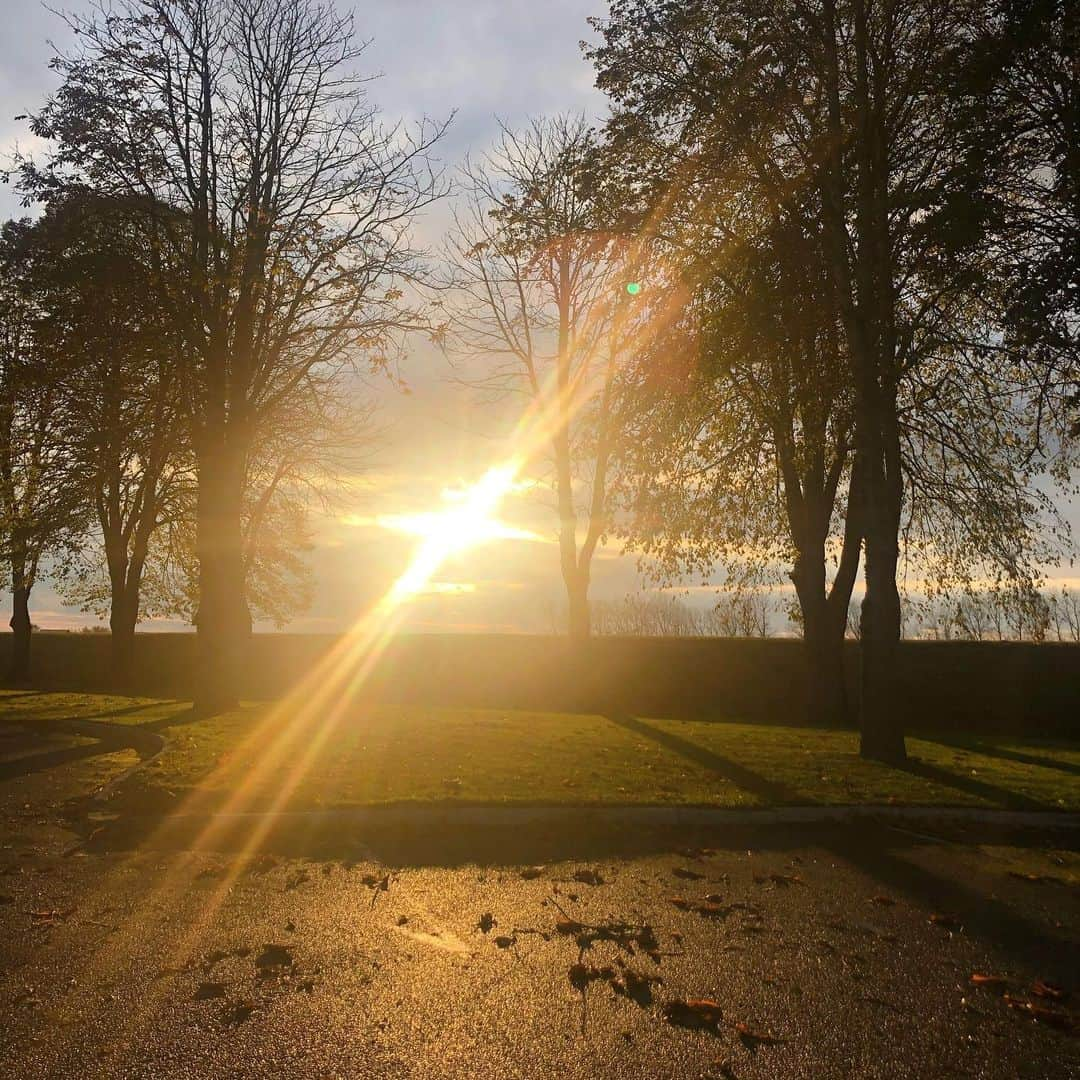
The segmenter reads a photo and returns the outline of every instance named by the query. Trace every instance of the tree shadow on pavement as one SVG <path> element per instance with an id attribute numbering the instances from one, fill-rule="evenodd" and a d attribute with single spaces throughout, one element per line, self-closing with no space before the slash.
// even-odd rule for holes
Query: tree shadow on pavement
<path id="1" fill-rule="evenodd" d="M 942 877 L 897 854 L 896 847 L 911 846 L 920 840 L 915 834 L 894 828 L 850 825 L 831 830 L 823 844 L 854 867 L 887 888 L 901 893 L 933 912 L 954 911 L 967 929 L 990 944 L 1043 945 L 1051 951 L 1064 945 L 1065 936 L 1052 933 L 1046 925 L 1027 917 L 1013 906 L 959 879 Z M 712 770 L 750 792 L 775 802 L 791 801 L 792 793 L 749 769 L 669 733 L 658 730 L 629 716 L 608 716 L 614 722 Z M 913 760 L 907 767 L 914 774 L 1014 808 L 1047 810 L 1043 803 Z M 988 843 L 998 829 L 964 827 L 965 843 Z M 779 826 L 776 831 L 788 834 L 790 827 Z"/>

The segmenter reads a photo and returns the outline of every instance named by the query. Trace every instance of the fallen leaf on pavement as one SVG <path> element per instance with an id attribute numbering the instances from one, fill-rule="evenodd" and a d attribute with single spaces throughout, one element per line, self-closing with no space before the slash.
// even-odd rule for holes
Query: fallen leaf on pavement
<path id="1" fill-rule="evenodd" d="M 735 1029 L 744 1046 L 752 1050 L 759 1046 L 766 1045 L 770 1046 L 779 1044 L 782 1040 L 770 1034 L 755 1031 L 742 1021 L 735 1024 Z"/>
<path id="2" fill-rule="evenodd" d="M 496 946 L 501 949 L 505 949 L 510 947 L 516 943 L 516 938 L 511 936 L 501 935 L 493 939 Z"/>
<path id="3" fill-rule="evenodd" d="M 801 884 L 804 880 L 797 874 L 786 874 L 774 872 L 766 874 L 754 873 L 753 878 L 755 884 L 761 884 L 770 883 L 782 887 L 787 887 L 796 884 Z"/>
<path id="4" fill-rule="evenodd" d="M 285 946 L 278 944 L 266 944 L 261 952 L 254 962 L 257 967 L 264 970 L 274 968 L 291 967 L 295 963 L 291 951 Z"/>
<path id="5" fill-rule="evenodd" d="M 485 934 L 489 933 L 491 929 L 497 925 L 497 921 L 491 912 L 485 912 L 480 917 L 478 921 L 477 927 L 481 932 Z"/>
<path id="6" fill-rule="evenodd" d="M 200 1001 L 224 997 L 226 993 L 226 988 L 225 984 L 217 982 L 203 982 L 197 988 L 193 996 L 193 1000 Z"/>
<path id="7" fill-rule="evenodd" d="M 1039 997 L 1056 1001 L 1064 1001 L 1069 995 L 1068 991 L 1059 985 L 1040 979 L 1036 979 L 1032 987 L 1032 993 Z"/>
<path id="8" fill-rule="evenodd" d="M 652 990 L 652 985 L 662 983 L 662 979 L 657 976 L 639 973 L 627 968 L 619 975 L 610 980 L 610 984 L 613 990 L 621 996 L 627 997 L 643 1007 L 650 1005 L 653 999 Z"/>
<path id="9" fill-rule="evenodd" d="M 615 973 L 611 967 L 596 967 L 579 962 L 572 964 L 568 970 L 568 978 L 572 986 L 577 990 L 583 992 L 591 982 L 598 980 L 607 980 L 615 977 Z"/>
<path id="10" fill-rule="evenodd" d="M 1023 872 L 1011 870 L 1007 872 L 1011 877 L 1031 883 L 1065 884 L 1061 878 L 1051 875 L 1044 875 L 1028 872 Z"/>
<path id="11" fill-rule="evenodd" d="M 960 925 L 960 921 L 955 915 L 940 913 L 934 913 L 929 916 L 929 922 L 944 929 L 958 929 Z"/>
<path id="12" fill-rule="evenodd" d="M 688 880 L 701 880 L 705 875 L 684 867 L 677 867 L 672 870 L 672 874 L 677 877 Z"/>
<path id="13" fill-rule="evenodd" d="M 1023 1000 L 1007 994 L 1004 997 L 1005 1002 L 1010 1008 L 1024 1013 L 1037 1021 L 1062 1030 L 1072 1031 L 1076 1025 L 1074 1018 L 1067 1014 L 1056 1010 L 1050 1009 L 1033 1002 Z"/>
<path id="14" fill-rule="evenodd" d="M 970 976 L 970 981 L 972 985 L 985 987 L 992 989 L 1004 987 L 1007 983 L 1007 979 L 1003 976 L 997 975 L 974 973 Z"/>
<path id="15" fill-rule="evenodd" d="M 590 869 L 582 869 L 574 873 L 574 880 L 588 885 L 595 886 L 603 885 L 605 881 L 599 873 Z"/>
<path id="16" fill-rule="evenodd" d="M 893 906 L 897 903 L 891 896 L 883 895 L 877 895 L 871 898 L 869 902 L 882 906 Z"/>
<path id="17" fill-rule="evenodd" d="M 521 878 L 527 880 L 531 880 L 541 877 L 545 871 L 545 866 L 538 865 L 524 868 L 520 873 Z"/>
<path id="18" fill-rule="evenodd" d="M 664 1004 L 662 1011 L 669 1023 L 676 1026 L 717 1032 L 723 1018 L 722 1009 L 719 1003 L 712 999 L 675 999 Z"/>

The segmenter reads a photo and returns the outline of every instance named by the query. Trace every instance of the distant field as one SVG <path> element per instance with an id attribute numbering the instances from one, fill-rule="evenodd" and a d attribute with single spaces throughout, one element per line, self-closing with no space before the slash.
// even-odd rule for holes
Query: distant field
<path id="1" fill-rule="evenodd" d="M 248 810 L 277 806 L 293 809 L 410 802 L 752 806 L 872 804 L 1002 807 L 1038 810 L 1080 810 L 1080 744 L 1008 737 L 955 736 L 946 741 L 910 738 L 911 768 L 902 770 L 860 760 L 853 732 L 701 721 L 680 721 L 537 712 L 356 705 L 335 722 L 298 723 L 282 706 L 252 705 L 209 719 L 195 718 L 186 703 L 93 695 L 0 693 L 0 724 L 50 725 L 67 716 L 149 727 L 170 740 L 164 754 L 126 783 L 125 796 L 145 805 L 177 807 L 192 798 L 199 805 Z"/>

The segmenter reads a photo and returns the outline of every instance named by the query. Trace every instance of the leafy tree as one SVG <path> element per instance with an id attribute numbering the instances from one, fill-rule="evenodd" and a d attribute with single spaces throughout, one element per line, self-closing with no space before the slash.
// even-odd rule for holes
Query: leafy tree
<path id="1" fill-rule="evenodd" d="M 141 198 L 149 209 L 145 231 L 147 244 L 173 271 L 174 318 L 186 358 L 180 373 L 197 474 L 196 534 L 203 705 L 230 703 L 251 617 L 245 592 L 244 520 L 250 460 L 262 432 L 313 372 L 344 378 L 358 366 L 385 369 L 402 331 L 423 323 L 405 303 L 401 285 L 416 276 L 422 263 L 408 242 L 408 227 L 416 212 L 442 193 L 426 156 L 441 127 L 384 127 L 365 95 L 364 80 L 349 71 L 363 50 L 356 44 L 351 18 L 308 0 L 125 0 L 99 19 L 71 19 L 81 51 L 54 61 L 62 87 L 32 119 L 32 130 L 51 146 L 47 169 L 23 162 L 23 187 L 39 195 L 80 183 L 114 197 Z"/>
<path id="2" fill-rule="evenodd" d="M 982 22 L 964 55 L 963 84 L 970 159 L 986 179 L 987 186 L 1007 208 L 998 244 L 999 267 L 1005 286 L 1006 340 L 1023 362 L 1037 366 L 1043 385 L 1044 421 L 1058 421 L 1049 434 L 1062 435 L 1060 403 L 1064 400 L 1072 407 L 1072 435 L 1079 433 L 1080 381 L 1080 71 L 1075 60 L 1080 49 L 1080 14 L 1070 0 L 998 0 L 985 6 Z"/>
<path id="3" fill-rule="evenodd" d="M 820 283 L 843 330 L 842 358 L 858 476 L 858 503 L 866 585 L 862 616 L 862 753 L 893 762 L 904 758 L 903 723 L 892 681 L 902 616 L 899 581 L 901 529 L 927 539 L 920 551 L 944 573 L 976 549 L 1019 567 L 1035 520 L 1047 507 L 1036 495 L 1012 504 L 1012 494 L 1029 490 L 1031 447 L 1022 430 L 1027 417 L 1011 403 L 1026 400 L 1028 387 L 1011 378 L 1009 358 L 994 346 L 999 282 L 994 273 L 994 249 L 1003 207 L 986 190 L 964 134 L 967 103 L 956 89 L 963 51 L 980 19 L 980 5 L 920 0 L 816 2 L 705 0 L 677 4 L 653 0 L 616 0 L 609 19 L 596 21 L 602 43 L 589 53 L 615 106 L 609 137 L 639 162 L 625 186 L 657 208 L 675 204 L 723 243 L 728 207 L 714 193 L 780 227 L 811 205 L 825 273 Z M 931 524 L 945 515 L 953 525 L 947 544 L 933 546 Z M 997 488 L 1009 494 L 980 507 L 978 495 Z"/>
<path id="4" fill-rule="evenodd" d="M 144 211 L 140 204 L 77 194 L 55 200 L 34 228 L 36 250 L 33 286 L 41 312 L 38 335 L 58 385 L 69 403 L 70 428 L 63 435 L 86 481 L 105 569 L 114 679 L 122 686 L 130 677 L 136 624 L 140 618 L 142 579 L 155 530 L 178 517 L 193 480 L 189 438 L 180 394 L 181 341 L 171 322 L 170 309 L 161 299 L 165 285 L 143 246 L 139 220 Z M 95 546 L 84 547 L 59 564 L 59 576 L 78 593 L 96 577 Z"/>
<path id="5" fill-rule="evenodd" d="M 66 437 L 71 428 L 70 401 L 65 395 L 56 368 L 50 364 L 39 337 L 39 312 L 32 284 L 36 229 L 27 221 L 7 222 L 0 233 L 0 546 L 10 573 L 13 608 L 10 623 L 13 632 L 10 678 L 24 681 L 29 675 L 32 630 L 29 598 L 49 555 L 58 551 L 80 532 L 86 513 L 85 482 Z"/>
<path id="6" fill-rule="evenodd" d="M 849 720 L 842 654 L 848 607 L 859 566 L 861 537 L 853 465 L 852 411 L 845 378 L 842 339 L 813 222 L 799 207 L 791 218 L 763 231 L 755 220 L 747 232 L 739 210 L 713 218 L 708 231 L 720 241 L 703 240 L 697 220 L 679 221 L 670 206 L 661 227 L 693 295 L 678 319 L 636 355 L 627 396 L 633 398 L 631 430 L 619 463 L 628 512 L 621 520 L 629 541 L 647 556 L 643 566 L 669 580 L 690 573 L 708 577 L 716 563 L 724 567 L 729 582 L 753 586 L 770 577 L 776 565 L 789 565 L 808 655 L 807 705 L 812 723 L 843 724 Z M 690 204 L 698 206 L 704 188 L 699 185 Z M 713 197 L 718 208 L 737 203 Z"/>

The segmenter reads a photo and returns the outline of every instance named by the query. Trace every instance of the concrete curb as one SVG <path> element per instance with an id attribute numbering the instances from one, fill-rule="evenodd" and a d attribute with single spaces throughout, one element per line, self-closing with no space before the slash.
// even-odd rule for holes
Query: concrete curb
<path id="1" fill-rule="evenodd" d="M 374 828 L 509 827 L 541 825 L 583 827 L 595 826 L 678 827 L 787 826 L 875 822 L 887 824 L 991 825 L 1023 828 L 1080 829 L 1080 814 L 1050 811 L 1017 811 L 951 807 L 899 807 L 891 806 L 789 807 L 755 809 L 731 809 L 707 807 L 483 806 L 395 806 L 314 811 L 210 812 L 203 814 L 173 813 L 157 820 L 163 824 L 219 823 L 223 825 L 271 820 L 282 825 L 330 825 Z"/>

